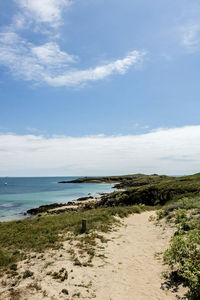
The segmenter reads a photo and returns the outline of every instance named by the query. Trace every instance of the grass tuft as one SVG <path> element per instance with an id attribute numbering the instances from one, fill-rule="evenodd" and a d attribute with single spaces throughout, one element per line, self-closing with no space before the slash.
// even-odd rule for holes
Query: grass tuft
<path id="1" fill-rule="evenodd" d="M 81 225 L 82 219 L 87 219 L 88 223 L 88 233 L 94 231 L 107 232 L 111 230 L 113 224 L 118 224 L 119 221 L 116 216 L 123 218 L 133 213 L 138 213 L 147 209 L 149 207 L 141 206 L 133 206 L 131 207 L 115 207 L 94 209 L 82 212 L 69 212 L 56 215 L 46 215 L 46 216 L 30 218 L 25 220 L 0 223 L 0 268 L 8 266 L 15 263 L 24 257 L 26 252 L 32 251 L 41 252 L 48 248 L 58 249 L 62 246 L 62 242 L 65 236 L 65 234 L 70 232 L 77 236 L 81 234 Z M 87 233 L 84 238 L 85 240 L 87 237 Z"/>

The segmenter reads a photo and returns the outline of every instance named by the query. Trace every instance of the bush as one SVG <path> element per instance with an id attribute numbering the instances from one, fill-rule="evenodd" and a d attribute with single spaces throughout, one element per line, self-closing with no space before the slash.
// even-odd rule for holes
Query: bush
<path id="1" fill-rule="evenodd" d="M 157 211 L 156 210 L 157 220 L 159 220 L 166 216 L 166 214 L 165 210 L 161 209 Z"/>
<path id="2" fill-rule="evenodd" d="M 192 299 L 200 299 L 200 222 L 198 209 L 196 210 L 189 210 L 190 207 L 194 208 L 199 206 L 199 202 L 197 205 L 197 199 L 190 201 L 192 199 L 188 199 L 188 204 L 185 198 L 184 200 L 179 202 L 180 206 L 182 206 L 184 202 L 186 209 L 180 207 L 174 211 L 175 220 L 174 221 L 176 225 L 177 230 L 171 240 L 170 246 L 164 253 L 164 262 L 170 265 L 172 271 L 176 271 L 178 276 L 183 279 L 182 280 L 189 288 L 190 292 L 189 292 Z"/>
<path id="3" fill-rule="evenodd" d="M 23 278 L 24 279 L 28 278 L 33 276 L 34 273 L 28 270 L 27 269 L 24 273 Z"/>
<path id="4" fill-rule="evenodd" d="M 170 265 L 172 270 L 176 269 L 179 276 L 181 276 L 183 280 L 189 286 L 191 295 L 197 299 L 200 297 L 200 250 L 198 246 L 200 242 L 200 238 L 199 236 L 200 232 L 197 230 L 193 230 L 186 236 L 182 235 L 174 236 L 172 239 L 170 248 L 164 252 L 164 261 Z"/>

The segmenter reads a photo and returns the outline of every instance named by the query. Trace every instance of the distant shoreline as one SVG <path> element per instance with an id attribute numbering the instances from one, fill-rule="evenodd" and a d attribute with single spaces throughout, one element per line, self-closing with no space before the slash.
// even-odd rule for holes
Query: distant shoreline
<path id="1" fill-rule="evenodd" d="M 88 191 L 86 196 L 82 197 L 78 197 L 65 203 L 65 202 L 48 202 L 41 205 L 31 207 L 24 211 L 24 218 L 45 214 L 61 213 L 67 211 L 74 211 L 85 210 L 93 208 L 102 207 L 133 205 L 141 204 L 153 206 L 158 205 L 164 205 L 171 201 L 187 195 L 196 194 L 200 192 L 200 187 L 199 183 L 200 173 L 189 176 L 175 177 L 164 175 L 151 174 L 153 175 L 138 174 L 118 176 L 96 177 L 82 177 L 69 180 L 63 180 L 56 183 L 61 184 L 81 184 L 80 187 L 84 183 L 96 184 L 97 191 L 92 190 L 92 194 Z M 112 184 L 112 191 L 106 192 L 99 192 L 97 186 L 102 184 Z M 100 197 L 93 196 L 100 193 Z"/>
<path id="2" fill-rule="evenodd" d="M 81 184 L 73 184 L 65 185 L 58 184 L 58 181 L 63 180 L 71 180 L 78 177 L 55 177 L 51 178 L 44 177 L 40 178 L 7 178 L 8 185 L 4 185 L 4 181 L 0 180 L 0 222 L 6 222 L 25 219 L 31 216 L 27 214 L 28 210 L 42 206 L 55 204 L 57 206 L 60 204 L 65 205 L 69 202 L 73 202 L 77 201 L 77 199 L 88 196 L 99 197 L 99 193 L 113 192 L 113 185 L 107 184 L 106 185 L 92 184 L 85 185 Z"/>
<path id="3" fill-rule="evenodd" d="M 173 179 L 174 178 L 164 175 L 159 175 L 155 174 L 151 175 L 137 174 L 131 175 L 112 176 L 96 177 L 82 177 L 72 180 L 66 180 L 57 182 L 60 184 L 81 183 L 81 184 L 85 183 L 104 184 L 114 184 L 113 188 L 122 191 L 124 191 L 131 186 L 136 187 L 143 186 L 150 183 L 154 183 L 161 180 Z M 33 216 L 44 213 L 61 213 L 67 211 L 76 211 L 86 209 L 92 206 L 98 206 L 102 199 L 102 197 L 95 198 L 90 196 L 82 197 L 64 204 L 65 203 L 54 203 L 47 205 L 43 205 L 39 207 L 28 210 L 27 213 Z M 104 194 L 108 197 L 113 193 L 111 192 Z"/>

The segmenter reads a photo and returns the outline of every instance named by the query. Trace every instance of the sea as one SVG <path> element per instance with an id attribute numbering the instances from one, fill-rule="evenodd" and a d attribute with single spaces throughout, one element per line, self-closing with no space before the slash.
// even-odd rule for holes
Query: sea
<path id="1" fill-rule="evenodd" d="M 0 178 L 0 222 L 7 221 L 18 220 L 23 219 L 28 216 L 24 214 L 29 209 L 38 207 L 44 205 L 55 203 L 67 203 L 70 201 L 74 201 L 78 198 L 83 197 L 90 195 L 96 197 L 98 197 L 100 193 L 108 193 L 113 191 L 113 185 L 111 184 L 80 183 L 66 183 L 62 184 L 57 182 L 62 181 L 70 181 L 75 179 L 78 177 L 5 177 Z"/>

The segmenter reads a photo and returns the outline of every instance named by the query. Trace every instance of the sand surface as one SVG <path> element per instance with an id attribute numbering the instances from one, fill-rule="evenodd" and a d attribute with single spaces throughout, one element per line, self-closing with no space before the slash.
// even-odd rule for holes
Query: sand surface
<path id="1" fill-rule="evenodd" d="M 63 206 L 51 209 L 48 210 L 49 214 L 50 213 L 59 212 L 57 213 L 64 211 L 71 211 L 80 209 L 84 208 L 85 205 L 90 204 L 95 204 L 100 201 L 100 198 L 89 198 L 89 199 L 82 201 L 74 201 L 74 203 L 69 205 L 63 205 Z"/>
<path id="2" fill-rule="evenodd" d="M 58 204 L 58 206 L 53 208 L 50 207 L 52 207 L 50 203 L 50 205 L 47 205 L 41 206 L 35 209 L 32 209 L 35 211 L 30 213 L 30 210 L 27 211 L 28 214 L 32 215 L 32 217 L 34 216 L 50 214 L 57 214 L 65 212 L 76 211 L 78 211 L 77 212 L 81 210 L 88 209 L 88 204 L 93 205 L 97 204 L 101 199 L 102 198 L 90 198 L 84 197 L 84 199 L 82 200 L 78 200 L 69 202 L 66 204 Z"/>
<path id="3" fill-rule="evenodd" d="M 182 288 L 175 292 L 162 288 L 164 281 L 161 275 L 166 269 L 161 260 L 155 258 L 155 253 L 162 252 L 168 245 L 173 229 L 159 226 L 155 226 L 153 222 L 149 222 L 149 217 L 153 212 L 145 212 L 145 213 L 133 215 L 123 220 L 123 225 L 115 228 L 111 233 L 105 235 L 109 240 L 108 242 L 97 246 L 96 255 L 92 262 L 93 265 L 84 267 L 76 265 L 75 266 L 68 250 L 76 248 L 76 242 L 69 244 L 69 241 L 64 241 L 62 249 L 49 251 L 42 255 L 33 255 L 25 261 L 18 263 L 18 273 L 22 275 L 25 270 L 29 270 L 33 272 L 34 276 L 24 279 L 8 278 L 8 274 L 0 278 L 0 299 L 25 300 L 25 299 L 32 300 L 49 299 L 53 300 L 66 299 L 129 300 L 143 300 L 188 299 L 183 297 L 186 291 Z M 67 271 L 67 278 L 63 281 L 53 278 L 53 272 L 58 272 L 64 267 L 63 275 Z M 68 294 L 63 294 L 62 289 L 67 290 Z M 81 263 L 86 258 L 80 256 Z"/>

